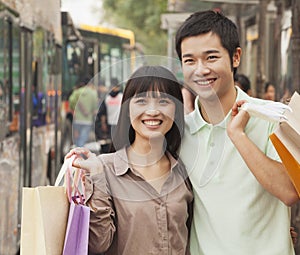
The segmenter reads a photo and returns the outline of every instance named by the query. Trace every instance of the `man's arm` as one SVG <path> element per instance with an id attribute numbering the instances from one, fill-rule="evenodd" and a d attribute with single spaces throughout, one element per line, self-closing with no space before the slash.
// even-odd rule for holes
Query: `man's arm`
<path id="1" fill-rule="evenodd" d="M 249 168 L 260 184 L 268 191 L 287 205 L 290 206 L 299 200 L 299 197 L 291 181 L 283 164 L 266 156 L 248 137 L 245 133 L 244 129 L 249 119 L 249 114 L 245 111 L 239 111 L 238 108 L 244 103 L 240 101 L 235 104 L 232 109 L 232 119 L 227 128 L 228 135 Z"/>

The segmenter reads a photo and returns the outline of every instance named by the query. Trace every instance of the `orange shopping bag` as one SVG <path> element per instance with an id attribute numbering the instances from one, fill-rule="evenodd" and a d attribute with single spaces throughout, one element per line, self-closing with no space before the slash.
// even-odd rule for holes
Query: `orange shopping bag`
<path id="1" fill-rule="evenodd" d="M 284 120 L 280 121 L 279 125 L 275 131 L 269 136 L 282 161 L 286 168 L 290 178 L 294 185 L 300 197 L 300 96 L 296 91 L 292 97 L 289 106 L 293 111 L 285 111 L 283 115 L 287 118 Z"/>

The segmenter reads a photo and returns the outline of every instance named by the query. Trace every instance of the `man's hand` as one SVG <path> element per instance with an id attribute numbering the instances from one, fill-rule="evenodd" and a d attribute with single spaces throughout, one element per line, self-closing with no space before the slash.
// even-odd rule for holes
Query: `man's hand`
<path id="1" fill-rule="evenodd" d="M 239 135 L 244 134 L 244 130 L 249 120 L 250 116 L 246 111 L 240 109 L 240 107 L 247 101 L 243 100 L 242 100 L 235 102 L 235 103 L 232 108 L 231 119 L 227 127 L 227 132 L 229 136 L 232 140 L 239 136 Z"/>

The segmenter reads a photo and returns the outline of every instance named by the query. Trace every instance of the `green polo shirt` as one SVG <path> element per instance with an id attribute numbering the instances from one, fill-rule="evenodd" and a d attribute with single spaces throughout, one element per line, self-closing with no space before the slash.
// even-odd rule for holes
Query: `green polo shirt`
<path id="1" fill-rule="evenodd" d="M 222 122 L 216 125 L 209 124 L 202 117 L 196 103 L 196 110 L 186 116 L 186 129 L 180 152 L 180 156 L 186 167 L 192 183 L 195 198 L 193 223 L 191 231 L 191 255 L 239 255 L 294 254 L 293 246 L 291 241 L 289 229 L 290 225 L 290 209 L 284 205 L 281 201 L 266 191 L 258 182 L 227 135 L 226 126 L 231 117 L 229 112 Z M 246 134 L 261 150 L 266 155 L 273 159 L 280 160 L 269 138 L 276 124 L 257 118 L 251 117 L 245 129 Z M 250 97 L 238 88 L 237 100 L 244 99 L 251 103 L 266 104 L 264 100 Z"/>

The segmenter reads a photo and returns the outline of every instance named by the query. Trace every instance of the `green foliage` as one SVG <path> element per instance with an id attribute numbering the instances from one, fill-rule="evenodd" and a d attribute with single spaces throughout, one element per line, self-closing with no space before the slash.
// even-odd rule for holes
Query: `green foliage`
<path id="1" fill-rule="evenodd" d="M 160 16 L 167 11 L 167 1 L 165 0 L 103 0 L 103 7 L 105 11 L 105 21 L 122 28 L 133 30 L 136 36 L 136 41 L 140 42 L 144 46 L 145 54 L 166 55 L 167 47 L 167 32 L 160 28 L 161 23 Z"/>

